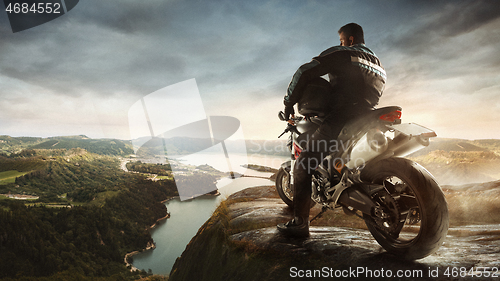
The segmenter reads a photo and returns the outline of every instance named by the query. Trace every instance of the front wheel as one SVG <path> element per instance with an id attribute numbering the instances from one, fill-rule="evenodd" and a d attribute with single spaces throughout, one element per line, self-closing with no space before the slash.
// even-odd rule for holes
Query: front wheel
<path id="1" fill-rule="evenodd" d="M 447 203 L 441 189 L 431 174 L 417 163 L 403 158 L 389 158 L 367 166 L 362 172 L 362 180 L 382 185 L 383 189 L 371 195 L 377 206 L 372 215 L 364 214 L 363 218 L 370 232 L 380 245 L 389 252 L 413 260 L 425 257 L 435 252 L 442 244 L 446 236 L 449 224 Z"/>
<path id="2" fill-rule="evenodd" d="M 275 185 L 278 193 L 280 197 L 283 201 L 285 203 L 292 208 L 293 208 L 293 186 L 290 182 L 290 176 L 289 172 L 282 168 L 280 168 L 276 176 Z M 310 203 L 310 208 L 312 208 L 316 203 L 311 198 Z"/>
<path id="3" fill-rule="evenodd" d="M 293 191 L 292 187 L 290 183 L 290 174 L 282 168 L 280 168 L 276 176 L 275 185 L 278 193 L 280 197 L 288 206 L 293 207 Z"/>

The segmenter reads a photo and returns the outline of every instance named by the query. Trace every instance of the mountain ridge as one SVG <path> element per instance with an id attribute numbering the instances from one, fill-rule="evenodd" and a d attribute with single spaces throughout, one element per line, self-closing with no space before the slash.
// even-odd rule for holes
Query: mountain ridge
<path id="1" fill-rule="evenodd" d="M 450 184 L 457 185 L 491 181 L 500 179 L 500 139 L 486 139 L 470 140 L 450 138 L 433 138 L 429 146 L 406 157 L 422 165 L 432 173 L 441 184 Z M 132 141 L 113 139 L 91 139 L 84 135 L 64 136 L 45 138 L 0 136 L 0 154 L 8 155 L 22 152 L 23 150 L 36 149 L 66 149 L 82 148 L 90 152 L 103 155 L 126 156 L 137 153 L 139 157 L 154 157 L 165 152 L 171 155 L 185 155 L 217 148 L 209 139 L 183 138 L 178 137 L 164 140 L 158 138 L 143 145 L 138 151 L 134 151 Z M 287 139 L 277 139 L 275 140 L 245 140 L 245 146 L 241 146 L 241 140 L 225 140 L 224 144 L 230 153 L 242 153 L 275 156 L 290 156 L 287 145 Z"/>

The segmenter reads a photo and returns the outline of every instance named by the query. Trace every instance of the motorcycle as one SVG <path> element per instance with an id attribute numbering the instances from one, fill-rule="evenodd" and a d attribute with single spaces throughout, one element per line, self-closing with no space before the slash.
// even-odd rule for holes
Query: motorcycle
<path id="1" fill-rule="evenodd" d="M 346 123 L 337 139 L 331 142 L 341 149 L 332 149 L 315 170 L 312 176 L 311 187 L 311 205 L 318 204 L 322 205 L 322 210 L 312 221 L 328 210 L 342 208 L 346 214 L 355 215 L 363 219 L 368 229 L 379 244 L 388 252 L 412 260 L 423 258 L 433 253 L 439 248 L 446 236 L 449 225 L 449 220 L 447 202 L 441 189 L 434 177 L 422 166 L 404 157 L 429 145 L 429 139 L 437 136 L 435 132 L 425 127 L 412 123 L 401 124 L 401 107 L 391 106 L 373 110 Z M 324 118 L 321 114 L 311 113 L 293 119 L 294 125 L 288 123 L 287 127 L 280 137 L 286 133 L 290 133 L 287 144 L 292 159 L 281 165 L 276 177 L 276 187 L 280 197 L 286 204 L 293 208 L 293 166 L 312 133 L 319 127 Z M 279 112 L 280 121 L 285 121 L 284 113 Z"/>

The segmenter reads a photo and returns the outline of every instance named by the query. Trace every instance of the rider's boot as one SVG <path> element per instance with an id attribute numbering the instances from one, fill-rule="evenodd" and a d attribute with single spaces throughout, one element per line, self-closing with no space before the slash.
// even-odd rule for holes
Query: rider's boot
<path id="1" fill-rule="evenodd" d="M 293 204 L 294 208 L 294 219 L 286 223 L 277 225 L 278 231 L 284 235 L 295 237 L 309 237 L 309 214 L 311 203 L 311 183 L 312 173 L 322 158 L 321 153 L 311 153 L 306 150 L 301 152 L 300 156 L 298 157 L 294 166 Z"/>
<path id="2" fill-rule="evenodd" d="M 285 223 L 277 224 L 277 228 L 279 232 L 286 236 L 300 238 L 308 237 L 309 235 L 309 220 L 301 217 L 295 217 L 295 218 Z"/>

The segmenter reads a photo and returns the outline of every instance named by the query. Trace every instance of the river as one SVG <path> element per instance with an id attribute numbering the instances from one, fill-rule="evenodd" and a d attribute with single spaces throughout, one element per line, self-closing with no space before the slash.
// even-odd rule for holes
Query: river
<path id="1" fill-rule="evenodd" d="M 168 275 L 175 261 L 182 253 L 189 242 L 201 226 L 211 215 L 220 202 L 225 199 L 231 194 L 249 187 L 268 185 L 272 185 L 275 183 L 269 179 L 249 177 L 242 177 L 234 180 L 226 179 L 221 179 L 217 184 L 221 196 L 206 196 L 187 201 L 181 201 L 178 199 L 171 200 L 166 203 L 167 208 L 171 215 L 169 219 L 161 222 L 151 231 L 152 237 L 156 244 L 156 249 L 143 252 L 133 256 L 133 265 L 139 269 L 147 271 L 151 270 L 152 273 L 162 275 Z M 248 157 L 249 164 L 257 164 L 275 168 L 279 168 L 280 164 L 288 159 L 287 157 L 274 157 L 253 155 Z M 246 170 L 245 175 L 265 177 L 269 177 L 272 173 L 262 173 L 251 170 Z"/>

